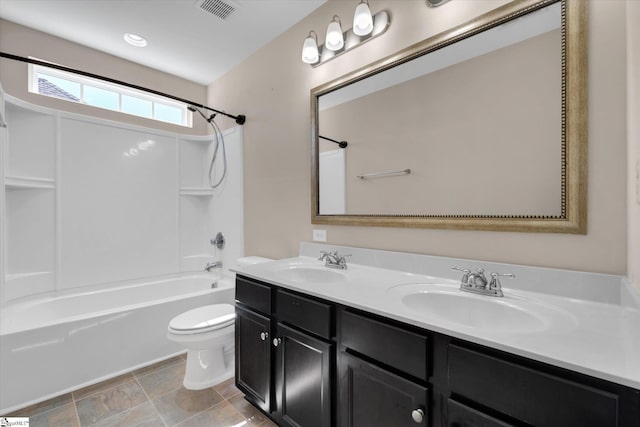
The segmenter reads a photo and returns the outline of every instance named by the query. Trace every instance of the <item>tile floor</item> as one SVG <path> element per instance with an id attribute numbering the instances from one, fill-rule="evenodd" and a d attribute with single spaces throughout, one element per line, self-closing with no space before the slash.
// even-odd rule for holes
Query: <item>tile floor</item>
<path id="1" fill-rule="evenodd" d="M 224 382 L 208 389 L 196 391 L 186 390 L 182 385 L 185 363 L 185 356 L 179 356 L 158 363 L 47 401 L 16 411 L 8 416 L 30 416 L 30 427 L 83 427 L 87 426 L 114 427 L 201 427 L 261 427 L 276 426 L 267 417 L 244 400 L 243 394 L 235 387 L 233 379 Z"/>

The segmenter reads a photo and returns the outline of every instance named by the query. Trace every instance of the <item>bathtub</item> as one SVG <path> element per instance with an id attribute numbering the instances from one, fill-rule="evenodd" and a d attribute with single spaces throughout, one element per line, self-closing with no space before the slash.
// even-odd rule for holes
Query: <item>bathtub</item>
<path id="1" fill-rule="evenodd" d="M 234 303 L 234 283 L 232 278 L 217 279 L 213 274 L 195 273 L 159 277 L 151 279 L 125 282 L 23 299 L 11 302 L 0 309 L 0 414 L 5 414 L 25 406 L 81 388 L 186 351 L 177 344 L 168 340 L 166 334 L 168 323 L 175 316 L 189 309 L 215 303 Z"/>

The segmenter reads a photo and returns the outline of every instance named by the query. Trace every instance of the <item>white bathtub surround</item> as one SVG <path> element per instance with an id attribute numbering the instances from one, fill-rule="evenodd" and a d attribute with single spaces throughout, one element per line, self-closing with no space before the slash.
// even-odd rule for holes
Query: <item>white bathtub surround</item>
<path id="1" fill-rule="evenodd" d="M 238 266 L 238 273 L 420 327 L 635 388 L 640 390 L 640 333 L 640 305 L 636 289 L 619 276 L 484 262 L 469 260 L 309 243 L 301 243 L 299 257 L 251 266 Z M 452 266 L 473 269 L 483 267 L 487 272 L 516 273 L 516 279 L 503 278 L 502 282 L 505 298 L 499 298 L 463 293 L 458 290 L 462 273 L 450 270 Z M 439 294 L 449 294 L 453 297 L 443 300 L 441 309 L 421 310 L 421 304 L 414 301 L 422 290 L 420 283 Z M 317 258 L 321 251 L 336 250 L 343 254 L 351 254 L 347 270 L 329 270 Z M 455 314 L 465 303 L 472 303 L 477 321 L 467 322 L 461 314 L 458 319 Z M 462 293 L 469 298 L 457 299 Z"/>
<path id="2" fill-rule="evenodd" d="M 102 289 L 91 287 L 74 293 L 67 291 L 56 295 L 32 297 L 4 306 L 0 315 L 0 413 L 5 413 L 74 390 L 84 387 L 183 352 L 184 348 L 166 338 L 168 322 L 180 313 L 207 304 L 234 303 L 234 284 L 232 279 L 217 280 L 217 288 L 212 288 L 212 275 L 199 273 L 159 277 L 152 280 L 115 283 Z"/>
<path id="3" fill-rule="evenodd" d="M 3 161 L 0 167 L 0 212 L 3 235 L 0 244 L 3 256 L 0 274 L 1 304 L 29 295 L 176 273 L 183 271 L 201 271 L 208 261 L 221 260 L 225 266 L 243 254 L 243 210 L 242 129 L 238 127 L 225 131 L 228 171 L 224 186 L 214 191 L 208 185 L 209 162 L 216 142 L 213 136 L 194 136 L 171 133 L 36 106 L 6 95 L 5 105 L 8 128 L 1 131 Z M 222 252 L 210 245 L 210 239 L 220 230 L 228 240 Z M 221 155 L 214 172 L 220 174 Z"/>
<path id="4" fill-rule="evenodd" d="M 0 108 L 9 127 L 0 129 L 1 154 L 0 171 L 0 406 L 2 412 L 96 382 L 185 350 L 165 337 L 169 320 L 180 313 L 205 304 L 233 302 L 233 281 L 223 280 L 221 290 L 210 289 L 216 279 L 228 276 L 227 266 L 243 254 L 242 130 L 236 127 L 225 131 L 228 171 L 224 186 L 214 191 L 207 185 L 211 155 L 217 142 L 213 136 L 194 136 L 178 134 L 39 107 L 6 95 Z M 226 235 L 225 249 L 217 250 L 209 241 L 219 230 Z M 222 260 L 225 268 L 203 273 L 207 261 Z M 221 163 L 217 162 L 213 173 L 220 174 Z"/>

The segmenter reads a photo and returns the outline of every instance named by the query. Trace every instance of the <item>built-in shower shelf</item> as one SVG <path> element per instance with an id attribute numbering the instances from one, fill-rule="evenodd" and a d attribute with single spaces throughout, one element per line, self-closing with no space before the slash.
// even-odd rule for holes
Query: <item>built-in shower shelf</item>
<path id="1" fill-rule="evenodd" d="M 38 272 L 18 273 L 10 274 L 6 274 L 5 279 L 7 281 L 19 280 L 24 279 L 32 278 L 38 276 L 46 276 L 51 275 L 54 273 L 47 271 L 42 271 Z"/>
<path id="2" fill-rule="evenodd" d="M 181 187 L 179 191 L 179 195 L 194 196 L 199 196 L 203 197 L 208 196 L 214 196 L 214 189 L 210 188 L 200 187 Z"/>
<path id="3" fill-rule="evenodd" d="M 183 259 L 211 259 L 215 256 L 213 254 L 201 253 L 200 254 L 196 254 L 188 255 L 183 256 Z"/>
<path id="4" fill-rule="evenodd" d="M 53 271 L 33 271 L 35 272 L 13 273 L 5 274 L 5 278 L 4 301 L 10 301 L 27 296 L 49 292 L 55 289 L 55 275 Z"/>
<path id="5" fill-rule="evenodd" d="M 9 176 L 5 176 L 5 187 L 8 189 L 55 189 L 55 181 L 52 179 L 43 178 L 27 177 Z"/>

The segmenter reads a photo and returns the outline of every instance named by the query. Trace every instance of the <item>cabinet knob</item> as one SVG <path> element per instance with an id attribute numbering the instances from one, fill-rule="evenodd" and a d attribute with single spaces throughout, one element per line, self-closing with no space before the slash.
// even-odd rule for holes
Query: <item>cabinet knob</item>
<path id="1" fill-rule="evenodd" d="M 419 409 L 414 409 L 411 414 L 413 421 L 417 423 L 422 423 L 424 419 L 424 412 L 422 409 L 418 408 Z"/>
<path id="2" fill-rule="evenodd" d="M 281 338 L 274 338 L 272 342 L 273 342 L 274 347 L 278 347 L 278 346 L 281 342 L 282 341 Z"/>
<path id="3" fill-rule="evenodd" d="M 269 336 L 268 332 L 261 332 L 260 335 L 260 339 L 263 341 L 265 341 Z"/>

